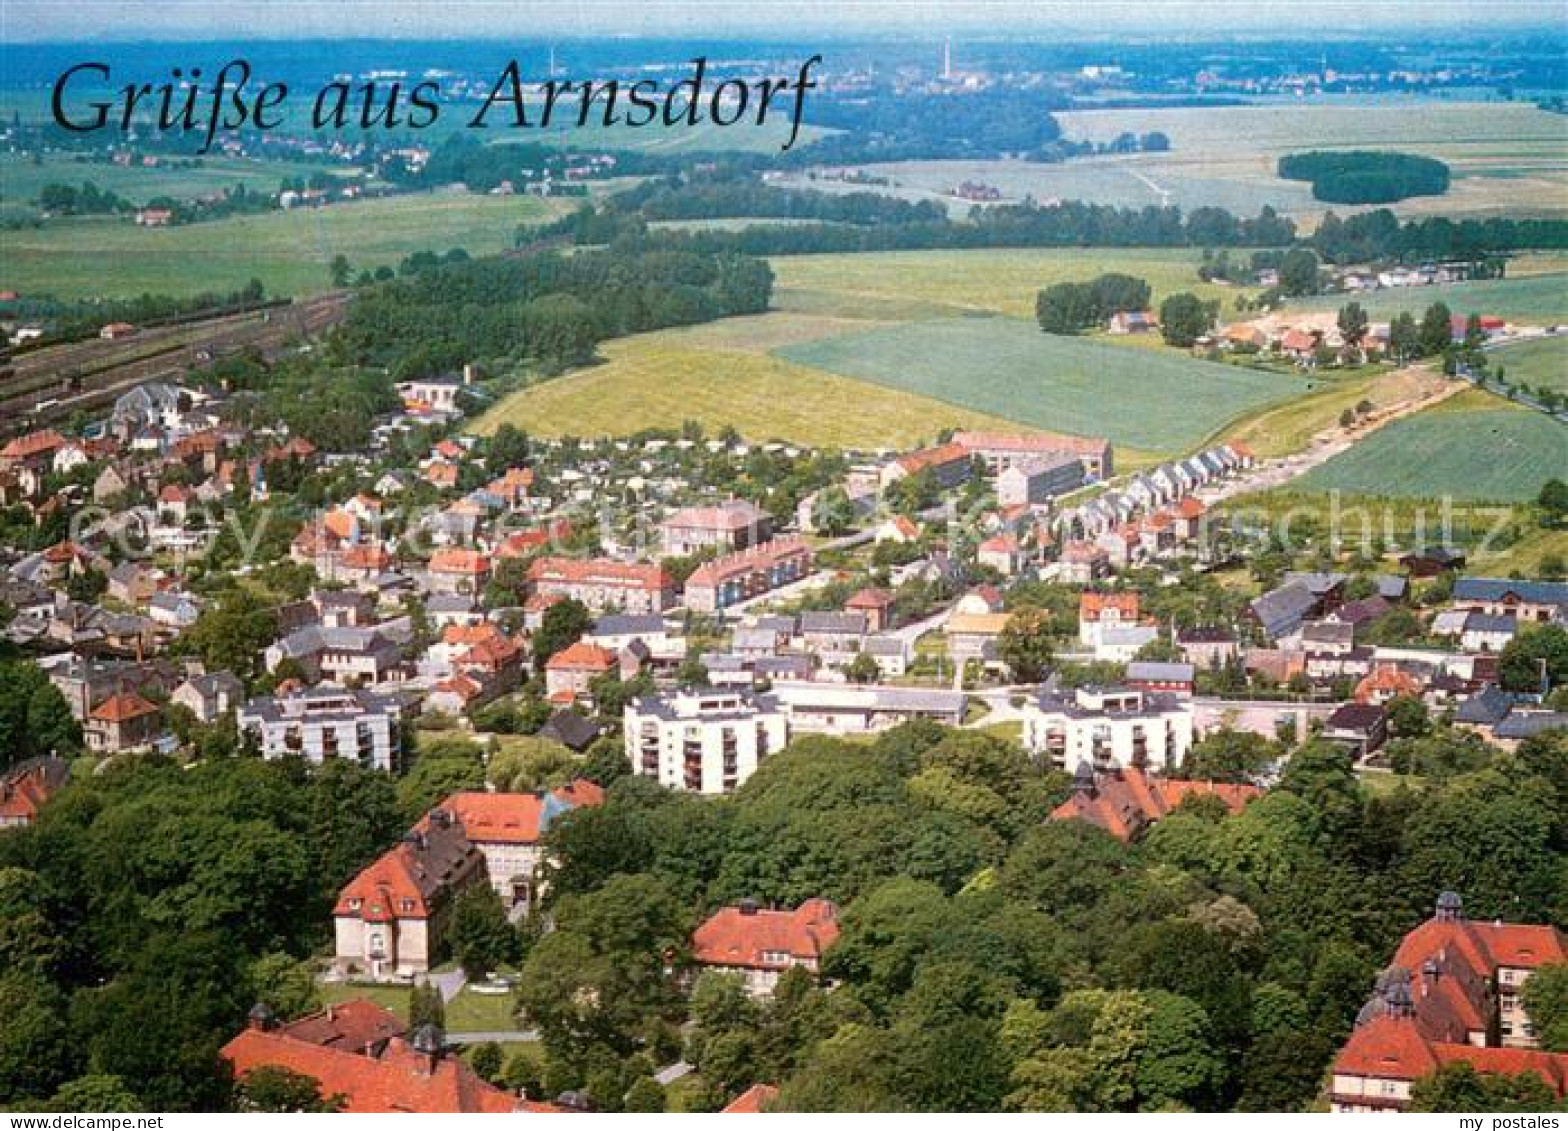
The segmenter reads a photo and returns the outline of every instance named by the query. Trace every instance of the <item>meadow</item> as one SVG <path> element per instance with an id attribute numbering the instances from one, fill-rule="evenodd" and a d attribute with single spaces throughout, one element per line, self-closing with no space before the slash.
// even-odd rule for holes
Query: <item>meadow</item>
<path id="1" fill-rule="evenodd" d="M 952 313 L 984 311 L 1032 319 L 1038 290 L 1061 281 L 1086 281 L 1104 272 L 1121 272 L 1145 279 L 1152 287 L 1155 306 L 1169 293 L 1188 290 L 1205 299 L 1220 299 L 1224 311 L 1233 310 L 1235 298 L 1251 290 L 1202 283 L 1196 273 L 1202 255 L 1195 250 L 1134 249 L 1086 249 L 950 250 L 790 256 L 770 260 L 775 274 L 776 305 L 787 310 L 803 305 L 824 306 L 823 298 L 847 311 L 867 302 L 921 303 L 929 310 L 946 308 Z"/>
<path id="2" fill-rule="evenodd" d="M 1519 502 L 1535 498 L 1545 480 L 1568 470 L 1568 428 L 1542 413 L 1514 406 L 1488 394 L 1472 390 L 1441 405 L 1390 424 L 1303 476 L 1297 483 L 1302 490 L 1332 491 L 1405 498 L 1438 498 L 1446 496 L 1463 501 Z"/>
<path id="3" fill-rule="evenodd" d="M 1491 363 L 1506 370 L 1506 379 L 1513 384 L 1525 383 L 1533 389 L 1551 389 L 1568 394 L 1568 337 L 1555 336 L 1507 346 L 1491 352 L 1488 357 Z"/>
<path id="4" fill-rule="evenodd" d="M 1373 320 L 1387 321 L 1399 313 L 1409 313 L 1418 318 L 1433 303 L 1441 301 L 1448 305 L 1453 313 L 1494 315 L 1521 322 L 1538 324 L 1568 322 L 1568 273 L 1540 273 L 1520 277 L 1423 287 L 1391 288 L 1354 296 Z M 1291 303 L 1293 309 L 1336 311 L 1352 297 L 1345 295 L 1330 295 Z"/>
<path id="5" fill-rule="evenodd" d="M 907 447 L 932 440 L 943 428 L 1016 428 L 1001 416 L 956 407 L 935 398 L 878 387 L 772 357 L 761 351 L 772 344 L 803 340 L 834 328 L 821 320 L 784 314 L 768 314 L 689 328 L 659 331 L 604 343 L 603 363 L 531 387 L 504 399 L 480 420 L 475 430 L 484 435 L 506 421 L 539 436 L 574 435 L 588 437 L 624 435 L 651 428 L 677 429 L 688 419 L 701 423 L 711 434 L 731 425 L 750 440 L 786 440 L 806 445 L 866 449 Z"/>
<path id="6" fill-rule="evenodd" d="M 473 254 L 497 252 L 512 246 L 517 224 L 542 222 L 571 207 L 567 201 L 522 197 L 472 196 L 458 190 L 338 204 L 319 209 L 280 211 L 156 229 L 139 228 L 126 219 L 90 218 L 64 220 L 4 233 L 5 253 L 0 269 L 0 289 L 70 298 L 133 296 L 148 292 L 175 295 L 232 290 L 258 277 L 272 294 L 308 294 L 331 289 L 329 266 L 336 254 L 344 254 L 354 270 L 396 265 L 411 252 L 461 247 Z"/>
<path id="7" fill-rule="evenodd" d="M 995 414 L 1043 429 L 1109 437 L 1114 443 L 1149 452 L 1176 453 L 1192 448 L 1250 411 L 1311 392 L 1318 385 L 1303 378 L 1202 361 L 1176 351 L 1123 349 L 1090 340 L 1045 335 L 1029 322 L 993 316 L 928 321 L 851 333 L 774 350 L 784 360 L 943 400 L 962 408 Z"/>
<path id="8" fill-rule="evenodd" d="M 0 205 L 9 214 L 37 211 L 31 206 L 45 186 L 54 182 L 76 186 L 86 181 L 140 205 L 158 196 L 187 200 L 243 185 L 249 190 L 276 192 L 284 178 L 308 178 L 318 172 L 345 176 L 353 170 L 341 165 L 214 156 L 200 157 L 197 167 L 175 167 L 171 162 L 153 166 L 124 166 L 105 161 L 85 160 L 62 153 L 51 153 L 38 160 L 19 152 L 0 153 Z"/>

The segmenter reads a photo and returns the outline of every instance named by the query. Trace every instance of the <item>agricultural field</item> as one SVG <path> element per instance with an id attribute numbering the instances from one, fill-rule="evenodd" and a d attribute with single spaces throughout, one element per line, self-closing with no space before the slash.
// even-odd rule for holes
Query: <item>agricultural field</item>
<path id="1" fill-rule="evenodd" d="M 1298 480 L 1300 489 L 1410 498 L 1450 498 L 1463 501 L 1519 502 L 1536 497 L 1544 480 L 1563 474 L 1568 465 L 1568 428 L 1539 412 L 1521 408 L 1479 391 L 1470 391 L 1441 405 L 1387 425 Z"/>
<path id="2" fill-rule="evenodd" d="M 123 166 L 104 161 L 88 161 L 64 154 L 50 154 L 37 161 L 22 153 L 0 152 L 0 208 L 8 214 L 36 212 L 31 206 L 45 186 L 54 182 L 77 186 L 86 181 L 141 205 L 158 196 L 186 200 L 243 185 L 249 190 L 275 192 L 284 178 L 307 178 L 319 172 L 346 176 L 352 170 L 341 165 L 255 160 L 222 156 L 200 157 L 198 167 L 185 168 L 164 164 L 155 167 Z"/>
<path id="3" fill-rule="evenodd" d="M 1507 381 L 1513 384 L 1527 384 L 1533 389 L 1549 389 L 1568 394 L 1568 337 L 1555 336 L 1515 344 L 1490 352 L 1488 358 L 1493 366 L 1505 368 Z"/>
<path id="4" fill-rule="evenodd" d="M 321 209 L 281 211 L 157 229 L 140 228 L 124 219 L 86 218 L 53 222 L 43 227 L 4 233 L 5 255 L 0 270 L 0 288 L 67 298 L 135 296 L 146 292 L 179 295 L 236 289 L 259 277 L 270 293 L 302 295 L 330 289 L 329 263 L 341 252 L 356 270 L 396 264 L 411 252 L 461 247 L 476 255 L 510 248 L 517 224 L 542 222 L 573 206 L 568 201 L 521 197 L 472 196 L 457 190 L 332 205 Z"/>
<path id="5" fill-rule="evenodd" d="M 1044 335 L 1029 322 L 992 317 L 936 320 L 857 332 L 774 350 L 776 358 L 945 401 L 966 409 L 997 414 L 1036 427 L 1084 435 L 1105 435 L 1119 445 L 1148 452 L 1175 453 L 1190 449 L 1248 412 L 1313 391 L 1318 384 L 1302 377 L 1201 361 L 1176 351 L 1126 350 L 1088 340 Z"/>
<path id="6" fill-rule="evenodd" d="M 1026 250 L 954 250 L 788 256 L 770 260 L 775 274 L 775 304 L 787 310 L 829 296 L 847 312 L 866 300 L 923 303 L 930 309 L 946 308 L 952 313 L 983 311 L 1033 319 L 1037 291 L 1062 281 L 1086 281 L 1104 272 L 1121 272 L 1146 279 L 1153 289 L 1155 306 L 1169 293 L 1188 290 L 1205 299 L 1221 299 L 1223 312 L 1233 309 L 1236 296 L 1252 293 L 1248 289 L 1205 284 L 1196 277 L 1201 255 L 1194 250 L 1030 249 Z"/>
<path id="7" fill-rule="evenodd" d="M 1423 287 L 1392 288 L 1355 296 L 1341 295 L 1322 296 L 1292 304 L 1293 309 L 1335 311 L 1354 297 L 1374 320 L 1386 321 L 1401 313 L 1409 313 L 1418 318 L 1431 304 L 1440 301 L 1448 305 L 1453 313 L 1494 315 L 1526 324 L 1552 324 L 1568 321 L 1568 273 L 1541 273 L 1501 279 Z"/>
<path id="8" fill-rule="evenodd" d="M 1317 436 L 1337 425 L 1342 414 L 1367 402 L 1377 411 L 1432 395 L 1441 389 L 1446 379 L 1426 368 L 1414 367 L 1405 369 L 1354 373 L 1324 381 L 1316 391 L 1262 411 L 1231 432 L 1228 437 L 1242 442 L 1263 457 L 1279 456 L 1302 450 Z"/>
<path id="9" fill-rule="evenodd" d="M 1015 428 L 1004 418 L 953 406 L 935 398 L 880 388 L 768 356 L 765 349 L 859 324 L 783 314 L 768 314 L 689 328 L 659 331 L 609 342 L 601 348 L 605 363 L 530 387 L 505 399 L 482 418 L 475 429 L 484 434 L 506 421 L 542 436 L 576 435 L 590 437 L 627 434 L 650 428 L 676 428 L 693 419 L 713 433 L 729 425 L 753 440 L 778 439 L 811 445 L 856 448 L 899 448 L 931 440 L 943 428 Z"/>
<path id="10" fill-rule="evenodd" d="M 1308 218 L 1325 210 L 1319 202 L 1295 203 L 1285 196 L 1287 183 L 1275 177 L 1275 165 L 1281 154 L 1316 149 L 1387 148 L 1434 157 L 1449 164 L 1455 177 L 1451 190 L 1441 197 L 1407 199 L 1394 207 L 1405 214 L 1483 214 L 1501 212 L 1560 215 L 1568 211 L 1568 119 L 1523 103 L 1397 100 L 1328 99 L 1306 103 L 1291 101 L 1247 106 L 1085 110 L 1059 115 L 1066 137 L 1106 142 L 1123 132 L 1163 131 L 1172 141 L 1170 152 L 1135 156 L 1131 163 L 1157 184 L 1191 175 L 1262 189 L 1278 197 L 1280 209 Z"/>
<path id="11" fill-rule="evenodd" d="M 1568 214 L 1568 119 L 1521 103 L 1326 98 L 1316 102 L 1277 102 L 1235 107 L 1161 107 L 1084 109 L 1057 114 L 1065 137 L 1106 143 L 1122 133 L 1165 132 L 1173 144 L 1167 152 L 1096 156 L 1055 163 L 1009 160 L 893 162 L 861 167 L 889 182 L 877 190 L 910 200 L 941 200 L 955 217 L 965 215 L 973 205 L 951 194 L 965 180 L 995 185 L 1005 201 L 1079 199 L 1123 207 L 1175 205 L 1185 210 L 1207 205 L 1253 215 L 1267 204 L 1309 226 L 1316 223 L 1327 207 L 1312 198 L 1309 185 L 1280 179 L 1275 170 L 1280 155 L 1312 149 L 1387 148 L 1429 155 L 1449 163 L 1455 179 L 1442 197 L 1412 198 L 1393 207 L 1408 215 Z M 831 192 L 866 191 L 863 185 L 800 176 L 792 183 Z"/>

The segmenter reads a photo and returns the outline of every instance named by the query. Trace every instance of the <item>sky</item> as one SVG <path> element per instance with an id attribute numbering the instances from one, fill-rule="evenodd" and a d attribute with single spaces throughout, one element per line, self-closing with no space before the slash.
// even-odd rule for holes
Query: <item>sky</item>
<path id="1" fill-rule="evenodd" d="M 557 36 L 689 36 L 792 38 L 806 35 L 931 34 L 1005 32 L 1057 39 L 1116 37 L 1153 40 L 1165 35 L 1301 33 L 1324 28 L 1346 33 L 1462 27 L 1496 30 L 1522 26 L 1565 25 L 1566 0 L 863 0 L 435 0 L 0 0 L 0 39 L 9 42 L 188 39 L 278 39 L 345 36 L 365 38 L 488 38 Z"/>

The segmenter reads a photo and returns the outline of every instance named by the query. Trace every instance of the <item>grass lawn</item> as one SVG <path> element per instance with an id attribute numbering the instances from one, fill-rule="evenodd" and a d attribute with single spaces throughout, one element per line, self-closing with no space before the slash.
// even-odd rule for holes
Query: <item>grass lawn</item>
<path id="1" fill-rule="evenodd" d="M 509 1031 L 517 1029 L 514 1015 L 516 1004 L 514 995 L 482 995 L 474 992 L 471 987 L 465 987 L 445 1008 L 446 1029 L 452 1033 Z"/>
<path id="2" fill-rule="evenodd" d="M 1148 452 L 1176 453 L 1190 449 L 1249 411 L 1312 391 L 1314 383 L 1300 376 L 1268 373 L 1195 359 L 1181 352 L 1122 349 L 1089 340 L 1045 335 L 1027 321 L 999 318 L 959 318 L 857 332 L 775 350 L 777 358 L 944 400 L 967 409 L 996 414 L 1036 427 L 1089 436 L 1105 435 L 1117 444 Z"/>
<path id="3" fill-rule="evenodd" d="M 1464 404 L 1450 404 L 1398 420 L 1306 474 L 1297 484 L 1307 490 L 1336 490 L 1370 495 L 1434 498 L 1444 496 L 1467 501 L 1521 501 L 1534 498 L 1547 478 L 1561 475 L 1568 466 L 1568 428 L 1538 412 L 1508 406 L 1506 402 L 1478 393 L 1463 395 Z"/>
<path id="4" fill-rule="evenodd" d="M 1568 337 L 1551 337 L 1508 346 L 1490 353 L 1489 360 L 1494 366 L 1502 366 L 1506 371 L 1506 379 L 1513 384 L 1527 384 L 1533 389 L 1551 389 L 1568 394 Z"/>
<path id="5" fill-rule="evenodd" d="M 1374 321 L 1385 321 L 1402 312 L 1418 318 L 1434 303 L 1442 301 L 1457 315 L 1481 314 L 1493 315 L 1528 324 L 1548 324 L 1568 321 L 1568 273 L 1541 273 L 1521 277 L 1424 287 L 1394 288 L 1361 295 L 1356 298 Z M 1305 310 L 1337 311 L 1349 298 L 1340 295 L 1304 300 L 1298 307 Z"/>
<path id="6" fill-rule="evenodd" d="M 564 201 L 519 197 L 472 196 L 461 192 L 440 192 L 333 205 L 328 208 L 269 213 L 159 229 L 142 229 L 127 220 L 92 218 L 51 222 L 43 227 L 6 233 L 0 288 L 69 298 L 133 296 L 148 292 L 176 295 L 235 289 L 258 277 L 272 294 L 307 294 L 330 289 L 329 264 L 338 253 L 347 256 L 354 270 L 395 265 L 410 252 L 461 247 L 476 255 L 510 248 L 517 224 L 541 222 L 572 206 Z"/>
<path id="7" fill-rule="evenodd" d="M 605 363 L 516 392 L 493 407 L 475 426 L 481 435 L 508 421 L 540 436 L 574 435 L 588 437 L 629 434 L 645 428 L 677 428 L 686 420 L 697 420 L 711 433 L 730 425 L 752 441 L 778 439 L 812 445 L 854 448 L 905 447 L 932 438 L 943 428 L 1007 428 L 1008 419 L 955 407 L 934 398 L 881 388 L 785 361 L 756 351 L 772 341 L 788 341 L 811 331 L 785 315 L 764 315 L 687 329 L 660 331 L 610 342 L 601 347 Z"/>
<path id="8" fill-rule="evenodd" d="M 324 1002 L 330 1005 L 352 1000 L 368 1000 L 406 1019 L 408 1015 L 410 992 L 407 987 L 363 983 L 333 982 L 319 985 L 318 989 Z"/>

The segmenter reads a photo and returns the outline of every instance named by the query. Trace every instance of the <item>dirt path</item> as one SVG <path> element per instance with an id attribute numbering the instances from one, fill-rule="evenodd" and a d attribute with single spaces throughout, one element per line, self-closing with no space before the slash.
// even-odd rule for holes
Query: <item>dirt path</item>
<path id="1" fill-rule="evenodd" d="M 1470 382 L 1449 379 L 1430 392 L 1376 410 L 1365 419 L 1348 428 L 1336 424 L 1314 435 L 1305 448 L 1285 456 L 1263 459 L 1241 476 L 1198 490 L 1197 495 L 1205 503 L 1211 505 L 1239 496 L 1278 488 L 1314 469 L 1390 423 L 1431 407 L 1472 387 Z M 1416 366 L 1416 371 L 1429 374 L 1430 370 Z"/>

